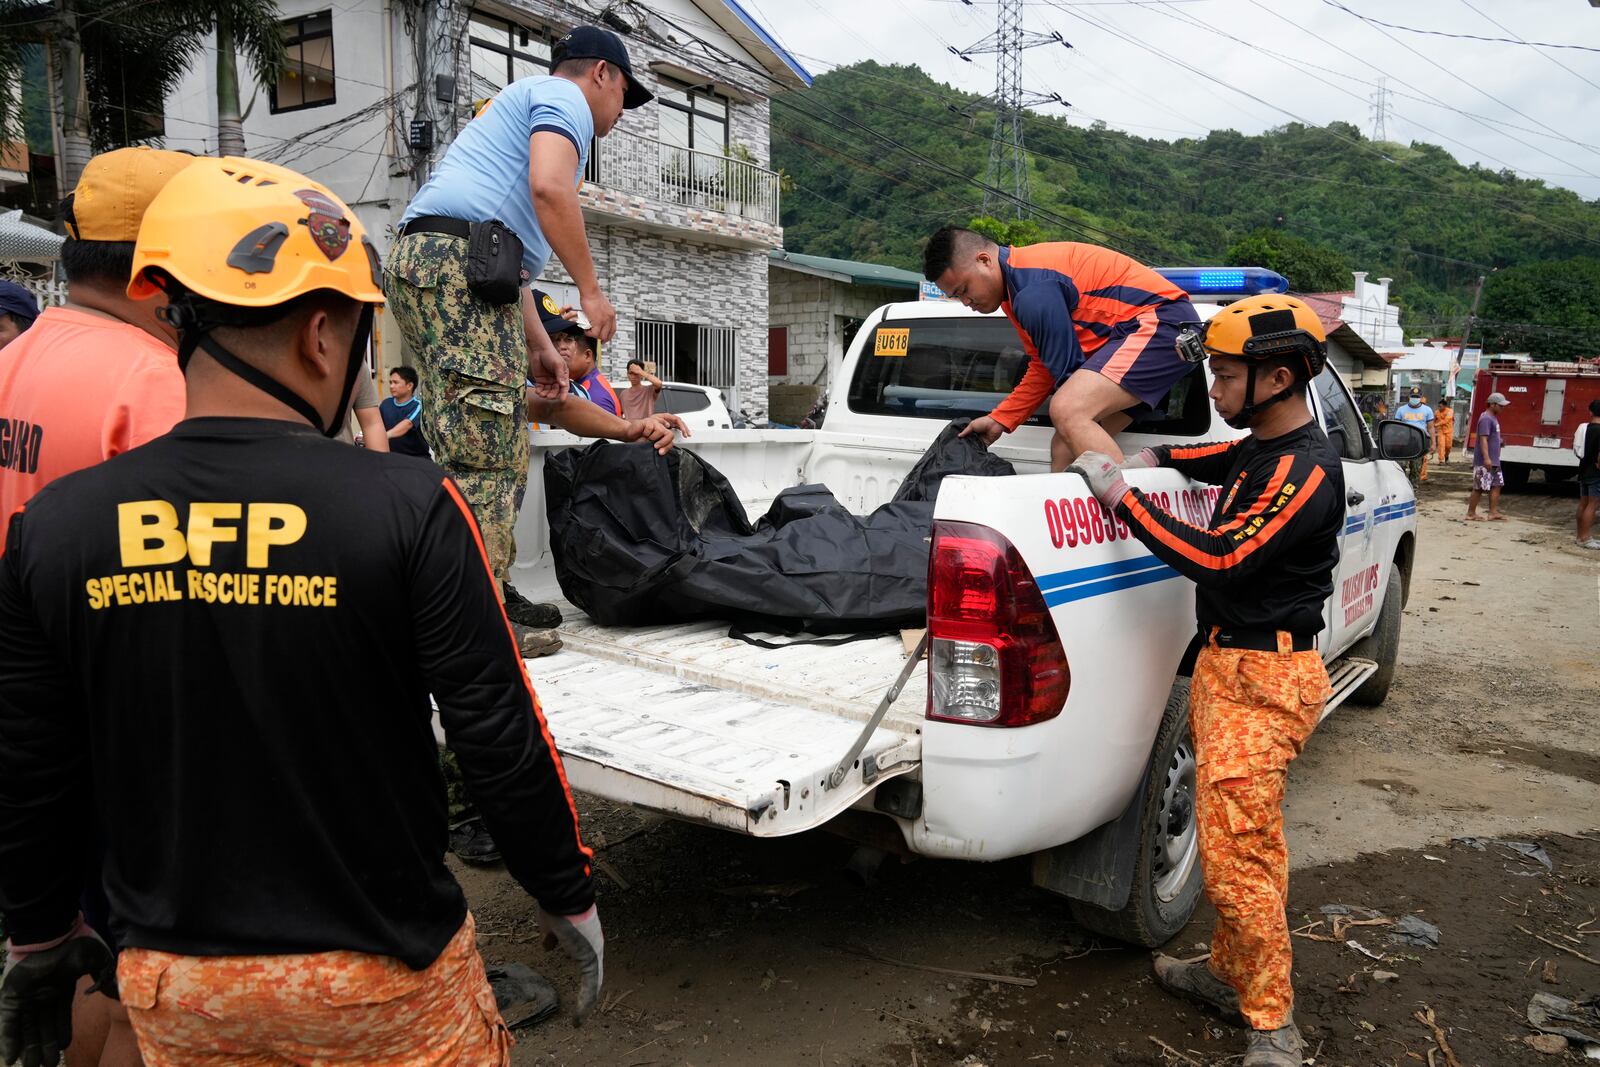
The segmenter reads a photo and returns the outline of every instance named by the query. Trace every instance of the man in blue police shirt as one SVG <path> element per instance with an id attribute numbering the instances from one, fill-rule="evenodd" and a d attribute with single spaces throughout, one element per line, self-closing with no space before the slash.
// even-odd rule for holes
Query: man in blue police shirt
<path id="1" fill-rule="evenodd" d="M 402 334 L 415 357 L 426 402 L 422 416 L 435 461 L 453 477 L 474 510 L 496 577 L 504 582 L 515 555 L 513 529 L 526 484 L 530 446 L 524 420 L 524 381 L 531 378 L 538 396 L 553 400 L 567 393 L 567 368 L 543 328 L 527 286 L 555 252 L 576 284 L 592 336 L 607 342 L 615 332 L 617 314 L 599 287 L 577 194 L 593 138 L 608 135 L 624 112 L 654 98 L 634 77 L 625 46 L 615 33 L 581 25 L 553 43 L 551 74 L 519 79 L 504 89 L 462 130 L 402 216 L 401 233 L 385 262 L 385 290 Z M 513 232 L 522 245 L 520 295 L 503 295 L 503 304 L 485 298 L 485 287 L 469 288 L 469 242 L 476 227 L 484 234 L 493 220 Z M 554 626 L 560 617 L 550 606 L 521 605 L 513 621 L 532 627 Z M 515 241 L 502 241 L 485 249 L 514 248 Z M 527 618 L 528 608 L 545 612 Z"/>

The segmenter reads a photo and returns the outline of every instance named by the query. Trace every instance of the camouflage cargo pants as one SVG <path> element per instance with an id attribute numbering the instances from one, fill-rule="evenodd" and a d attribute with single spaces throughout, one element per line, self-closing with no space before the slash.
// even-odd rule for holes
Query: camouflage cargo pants
<path id="1" fill-rule="evenodd" d="M 1211 970 L 1239 993 L 1241 1013 L 1254 1029 L 1271 1030 L 1287 1024 L 1292 1018 L 1291 947 L 1286 911 L 1289 869 L 1281 809 L 1287 769 L 1315 727 L 1331 690 L 1319 652 L 1267 652 L 1206 646 L 1198 655 L 1191 682 L 1191 722 L 1198 762 L 1197 828 L 1205 891 L 1218 913 L 1212 940 Z"/>
<path id="2" fill-rule="evenodd" d="M 524 396 L 527 359 L 524 326 L 519 304 L 489 305 L 467 289 L 465 274 L 466 240 L 446 235 L 418 233 L 398 237 L 385 262 L 384 288 L 402 335 L 417 361 L 422 428 L 437 463 L 456 481 L 475 513 L 495 575 L 504 581 L 515 558 L 514 527 L 526 488 L 530 450 Z"/>

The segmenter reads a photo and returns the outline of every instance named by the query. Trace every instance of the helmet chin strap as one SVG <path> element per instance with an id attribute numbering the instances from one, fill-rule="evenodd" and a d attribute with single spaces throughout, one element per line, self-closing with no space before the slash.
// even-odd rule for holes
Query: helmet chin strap
<path id="1" fill-rule="evenodd" d="M 1225 422 L 1231 427 L 1237 429 L 1249 429 L 1258 416 L 1266 409 L 1286 399 L 1294 393 L 1294 385 L 1287 388 L 1262 401 L 1246 403 L 1233 417 L 1226 418 Z M 1246 393 L 1247 397 L 1254 397 L 1256 378 L 1256 363 L 1252 361 L 1247 364 Z"/>
<path id="2" fill-rule="evenodd" d="M 211 335 L 217 326 L 236 325 L 259 325 L 274 319 L 247 312 L 238 316 L 209 316 L 194 301 L 180 297 L 164 309 L 166 321 L 179 331 L 178 365 L 185 374 L 196 348 L 201 348 L 222 367 L 296 412 L 327 438 L 335 437 L 347 416 L 356 378 L 360 370 L 374 319 L 373 306 L 364 304 L 350 351 L 339 401 L 333 418 L 325 423 L 317 409 L 301 396 L 258 368 L 240 359 Z"/>

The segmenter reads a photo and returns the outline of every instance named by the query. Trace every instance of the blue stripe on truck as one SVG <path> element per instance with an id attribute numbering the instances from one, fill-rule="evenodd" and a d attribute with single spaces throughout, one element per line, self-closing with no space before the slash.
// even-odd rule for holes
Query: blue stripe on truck
<path id="1" fill-rule="evenodd" d="M 1152 556 L 1147 555 L 1133 559 L 1073 569 L 1044 576 L 1037 581 L 1047 605 L 1051 607 L 1143 585 L 1178 577 L 1178 572 Z"/>

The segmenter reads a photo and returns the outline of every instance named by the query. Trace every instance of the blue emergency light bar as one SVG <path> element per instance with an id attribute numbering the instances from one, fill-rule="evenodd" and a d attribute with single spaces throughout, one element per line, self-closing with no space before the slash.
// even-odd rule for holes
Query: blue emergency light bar
<path id="1" fill-rule="evenodd" d="M 1258 267 L 1177 267 L 1173 268 L 1155 268 L 1156 272 L 1195 297 L 1230 297 L 1239 298 L 1262 294 L 1287 292 L 1289 288 L 1288 280 L 1274 271 Z"/>

